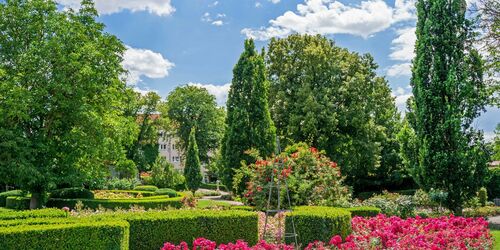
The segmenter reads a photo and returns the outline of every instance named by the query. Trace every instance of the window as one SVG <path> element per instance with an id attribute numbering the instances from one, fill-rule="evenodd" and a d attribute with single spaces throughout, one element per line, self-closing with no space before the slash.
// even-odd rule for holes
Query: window
<path id="1" fill-rule="evenodd" d="M 180 157 L 178 156 L 175 157 L 177 163 L 178 162 L 180 161 Z"/>

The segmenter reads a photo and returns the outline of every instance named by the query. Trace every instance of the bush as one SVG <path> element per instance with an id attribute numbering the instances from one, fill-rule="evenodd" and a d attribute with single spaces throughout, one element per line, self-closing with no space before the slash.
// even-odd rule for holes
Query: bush
<path id="1" fill-rule="evenodd" d="M 76 188 L 66 188 L 55 190 L 50 193 L 49 198 L 55 198 L 74 199 L 78 198 L 87 199 L 92 199 L 94 198 L 94 194 L 89 190 L 88 189 L 75 187 Z"/>
<path id="2" fill-rule="evenodd" d="M 224 211 L 198 210 L 172 210 L 167 213 L 163 212 L 152 212 L 120 216 L 130 223 L 130 250 L 156 250 L 163 246 L 163 242 L 171 242 L 177 244 L 183 241 L 191 241 L 196 238 L 201 237 L 209 238 L 217 242 L 225 243 L 235 241 L 239 239 L 245 240 L 251 244 L 255 244 L 258 239 L 258 217 L 256 213 L 244 211 L 228 210 Z"/>
<path id="3" fill-rule="evenodd" d="M 363 201 L 362 205 L 365 206 L 377 207 L 377 208 L 381 209 L 382 213 L 391 216 L 398 216 L 404 218 L 410 217 L 414 215 L 415 207 L 412 196 L 402 195 L 395 193 L 390 193 L 384 190 L 383 194 L 374 196 L 364 201 Z"/>
<path id="4" fill-rule="evenodd" d="M 6 208 L 20 210 L 26 210 L 30 208 L 30 202 L 31 198 L 29 197 L 7 197 L 6 202 Z"/>
<path id="5" fill-rule="evenodd" d="M 100 207 L 108 209 L 115 209 L 119 208 L 124 209 L 128 209 L 132 206 L 138 206 L 143 207 L 146 209 L 160 209 L 172 207 L 173 208 L 181 208 L 183 205 L 180 197 L 176 198 L 165 198 L 165 195 L 160 197 L 137 198 L 133 199 L 49 199 L 47 206 L 50 207 L 55 207 L 59 208 L 66 207 L 73 209 L 80 200 L 86 208 L 96 209 Z"/>
<path id="6" fill-rule="evenodd" d="M 344 209 L 328 207 L 311 207 L 298 207 L 290 214 L 286 216 L 285 223 L 285 233 L 293 233 L 292 222 L 292 218 L 295 225 L 296 232 L 298 235 L 298 243 L 304 247 L 310 242 L 319 241 L 327 242 L 334 235 L 341 235 L 343 238 L 350 234 L 351 230 L 351 213 Z M 293 237 L 286 237 L 286 243 L 293 243 Z"/>
<path id="7" fill-rule="evenodd" d="M 154 192 L 155 195 L 168 195 L 170 197 L 177 197 L 179 196 L 177 192 L 175 190 L 167 188 L 162 188 L 164 189 L 159 189 Z"/>
<path id="8" fill-rule="evenodd" d="M 67 217 L 67 213 L 64 211 L 60 209 L 39 209 L 39 210 L 17 211 L 12 211 L 4 212 L 0 213 L 0 220 L 14 220 L 18 219 L 39 218 L 58 218 Z"/>
<path id="9" fill-rule="evenodd" d="M 147 197 L 157 195 L 153 192 L 146 191 L 130 190 L 100 190 L 98 191 L 94 191 L 95 193 L 95 198 L 98 199 L 112 199 L 122 197 L 121 199 L 128 198 L 137 198 L 138 196 Z M 133 197 L 123 197 L 128 195 Z"/>
<path id="10" fill-rule="evenodd" d="M 112 190 L 131 190 L 135 188 L 135 186 L 141 183 L 137 180 L 132 178 L 133 179 L 125 179 L 113 178 L 109 180 L 108 180 L 106 184 L 105 185 L 107 189 Z"/>
<path id="11" fill-rule="evenodd" d="M 175 188 L 175 187 L 185 185 L 185 177 L 180 172 L 176 170 L 172 164 L 162 157 L 158 157 L 153 164 L 151 168 L 150 183 L 157 186 L 161 188 Z M 146 182 L 143 184 L 148 185 Z"/>
<path id="12" fill-rule="evenodd" d="M 217 184 L 215 183 L 202 183 L 200 186 L 201 190 L 202 189 L 217 190 Z M 219 184 L 219 190 L 224 191 L 228 191 L 226 186 L 225 186 L 221 184 Z"/>
<path id="13" fill-rule="evenodd" d="M 0 193 L 0 207 L 5 207 L 6 205 L 6 201 L 7 197 L 20 196 L 24 196 L 23 192 L 20 190 L 10 190 L 12 191 L 8 191 Z"/>
<path id="14" fill-rule="evenodd" d="M 463 214 L 464 217 L 487 217 L 500 215 L 500 207 L 490 206 L 483 206 L 485 207 L 480 207 L 469 209 L 464 209 Z"/>
<path id="15" fill-rule="evenodd" d="M 492 200 L 496 198 L 500 198 L 500 168 L 498 167 L 496 168 L 490 168 L 488 172 L 488 177 L 486 180 L 486 186 L 488 193 L 488 197 Z"/>
<path id="16" fill-rule="evenodd" d="M 134 190 L 139 191 L 143 191 L 154 192 L 158 190 L 158 187 L 150 185 L 139 185 L 141 186 L 136 186 L 134 189 Z"/>
<path id="17" fill-rule="evenodd" d="M 350 212 L 352 217 L 356 216 L 367 217 L 374 217 L 381 213 L 381 209 L 380 209 L 376 207 L 353 207 L 351 208 L 346 208 L 348 209 L 346 210 Z"/>
<path id="18" fill-rule="evenodd" d="M 0 227 L 0 241 L 2 244 L 2 249 L 42 249 L 46 250 L 57 249 L 87 249 L 92 250 L 101 249 L 105 250 L 110 249 L 120 249 L 124 250 L 128 249 L 129 224 L 124 221 L 94 221 L 88 222 L 57 224 L 22 225 L 7 227 Z"/>
<path id="19" fill-rule="evenodd" d="M 482 207 L 486 206 L 487 200 L 487 192 L 486 188 L 483 187 L 479 190 L 478 195 L 479 202 Z"/>

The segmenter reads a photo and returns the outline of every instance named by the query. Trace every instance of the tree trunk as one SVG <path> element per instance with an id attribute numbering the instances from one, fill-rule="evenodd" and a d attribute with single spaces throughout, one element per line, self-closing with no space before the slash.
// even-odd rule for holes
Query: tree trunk
<path id="1" fill-rule="evenodd" d="M 41 202 L 42 196 L 40 192 L 33 192 L 31 197 L 30 204 L 30 209 L 36 209 L 41 207 Z"/>

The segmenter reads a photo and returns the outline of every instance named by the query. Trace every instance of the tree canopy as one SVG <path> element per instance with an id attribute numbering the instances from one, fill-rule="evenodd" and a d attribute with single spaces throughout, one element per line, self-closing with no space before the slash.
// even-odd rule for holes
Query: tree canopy
<path id="1" fill-rule="evenodd" d="M 186 157 L 184 171 L 184 175 L 186 179 L 186 184 L 189 190 L 193 192 L 193 196 L 195 192 L 200 186 L 203 178 L 202 175 L 198 148 L 195 137 L 196 131 L 196 127 L 192 127 L 189 135 L 188 148 L 186 153 Z"/>

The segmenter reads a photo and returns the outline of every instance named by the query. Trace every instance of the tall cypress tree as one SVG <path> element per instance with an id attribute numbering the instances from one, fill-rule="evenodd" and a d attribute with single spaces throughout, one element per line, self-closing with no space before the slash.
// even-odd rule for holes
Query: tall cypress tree
<path id="1" fill-rule="evenodd" d="M 196 128 L 192 126 L 189 136 L 188 145 L 185 163 L 184 174 L 186 181 L 188 189 L 193 192 L 193 195 L 199 187 L 201 185 L 202 179 L 201 169 L 199 156 L 199 152 L 195 137 Z"/>
<path id="2" fill-rule="evenodd" d="M 227 114 L 226 121 L 227 127 L 222 146 L 222 154 L 224 166 L 223 173 L 223 180 L 226 186 L 231 187 L 235 170 L 241 168 L 241 161 L 248 161 L 251 159 L 243 153 L 249 149 L 257 149 L 262 156 L 268 156 L 274 152 L 276 131 L 270 115 L 268 104 L 268 88 L 269 84 L 266 75 L 266 71 L 263 56 L 258 54 L 255 48 L 254 42 L 250 39 L 245 41 L 245 48 L 233 70 L 233 78 L 227 102 Z"/>
<path id="3" fill-rule="evenodd" d="M 419 0 L 417 4 L 418 17 L 417 28 L 416 57 L 414 61 L 412 81 L 414 100 L 414 122 L 413 126 L 418 140 L 418 161 L 417 172 L 419 176 L 421 186 L 426 189 L 435 188 L 449 193 L 445 205 L 457 214 L 461 213 L 464 201 L 471 198 L 482 184 L 486 169 L 487 156 L 485 152 L 481 134 L 473 129 L 472 123 L 484 108 L 486 97 L 482 75 L 481 59 L 470 43 L 469 21 L 465 17 L 466 4 L 465 0 Z"/>

